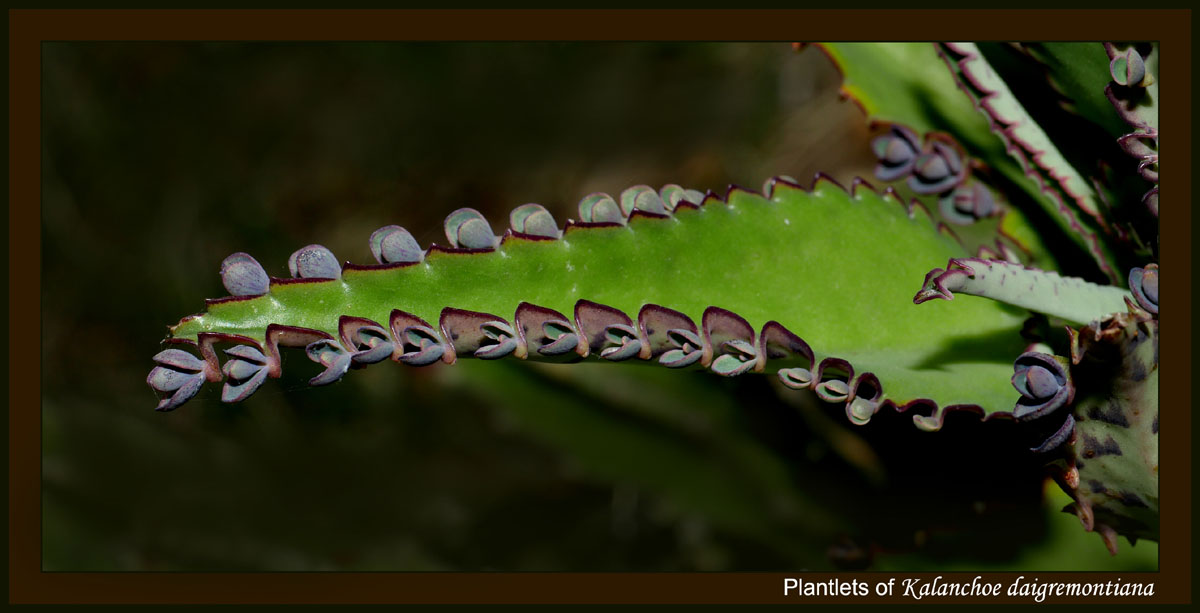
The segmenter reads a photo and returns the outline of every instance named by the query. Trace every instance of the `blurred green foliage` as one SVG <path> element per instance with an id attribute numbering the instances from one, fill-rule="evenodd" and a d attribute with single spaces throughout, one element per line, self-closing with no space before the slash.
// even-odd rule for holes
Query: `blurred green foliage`
<path id="1" fill-rule="evenodd" d="M 473 206 L 497 221 L 522 202 L 539 201 L 563 221 L 583 194 L 671 182 L 718 191 L 733 183 L 755 188 L 775 173 L 807 178 L 820 169 L 845 182 L 873 165 L 861 114 L 836 99 L 837 76 L 818 53 L 794 54 L 782 44 L 526 44 L 48 43 L 43 46 L 43 567 L 47 570 L 783 570 L 863 567 L 886 568 L 1155 568 L 1157 546 L 1143 542 L 1108 561 L 1092 553 L 1099 541 L 1045 501 L 1038 463 L 1011 444 L 1011 424 L 955 415 L 940 434 L 919 433 L 906 415 L 888 414 L 859 429 L 806 394 L 782 393 L 766 376 L 727 380 L 702 374 L 597 364 L 553 366 L 500 362 L 411 369 L 393 364 L 361 370 L 330 388 L 308 388 L 303 381 L 318 369 L 297 352 L 284 357 L 294 365 L 241 405 L 223 405 L 215 385 L 175 413 L 159 414 L 144 379 L 166 325 L 223 293 L 216 267 L 232 251 L 249 251 L 279 277 L 292 250 L 318 241 L 346 260 L 369 262 L 366 238 L 375 227 L 400 222 L 424 245 L 441 240 L 441 218 L 456 207 Z"/>

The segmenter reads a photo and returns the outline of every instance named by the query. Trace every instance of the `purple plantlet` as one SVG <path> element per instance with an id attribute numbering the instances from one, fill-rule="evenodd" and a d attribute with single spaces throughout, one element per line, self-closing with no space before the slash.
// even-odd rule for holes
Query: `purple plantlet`
<path id="1" fill-rule="evenodd" d="M 542 326 L 542 332 L 545 338 L 550 341 L 538 347 L 538 352 L 545 356 L 571 355 L 586 347 L 580 343 L 579 338 L 567 321 L 563 319 L 544 322 Z"/>
<path id="2" fill-rule="evenodd" d="M 778 377 L 784 385 L 792 389 L 807 389 L 813 384 L 814 380 L 813 373 L 808 369 L 795 367 L 793 368 L 783 368 L 778 371 Z"/>
<path id="3" fill-rule="evenodd" d="M 849 399 L 846 405 L 846 415 L 851 422 L 857 425 L 866 425 L 882 405 L 883 392 L 877 377 L 871 373 L 863 373 L 854 380 Z"/>
<path id="4" fill-rule="evenodd" d="M 249 345 L 237 345 L 224 351 L 231 358 L 225 362 L 222 371 L 227 379 L 222 391 L 221 398 L 223 402 L 230 403 L 241 402 L 251 395 L 259 388 L 269 375 L 269 359 L 258 349 Z"/>
<path id="5" fill-rule="evenodd" d="M 405 350 L 397 359 L 412 366 L 425 366 L 437 362 L 445 353 L 444 345 L 440 342 L 432 328 L 425 326 L 411 326 L 403 329 L 402 334 Z"/>
<path id="6" fill-rule="evenodd" d="M 1134 48 L 1130 48 L 1125 54 L 1113 58 L 1110 64 L 1110 72 L 1114 81 L 1121 86 L 1134 87 L 1144 87 L 1147 73 L 1143 58 Z"/>
<path id="7" fill-rule="evenodd" d="M 802 389 L 810 387 L 815 380 L 812 371 L 814 363 L 814 353 L 806 342 L 776 321 L 768 321 L 763 327 L 759 335 L 759 354 L 762 359 L 779 365 L 778 377 L 788 387 L 794 389 Z"/>
<path id="8" fill-rule="evenodd" d="M 631 216 L 635 210 L 656 215 L 668 215 L 669 211 L 661 196 L 647 185 L 638 185 L 626 189 L 621 193 L 620 206 L 622 213 L 627 217 Z"/>
<path id="9" fill-rule="evenodd" d="M 231 296 L 258 296 L 266 294 L 269 290 L 270 280 L 264 268 L 251 256 L 245 253 L 239 252 L 226 257 L 221 264 L 220 275 L 224 286 Z"/>
<path id="10" fill-rule="evenodd" d="M 443 360 L 453 363 L 455 355 L 453 350 L 449 350 L 439 334 L 424 320 L 416 316 L 395 308 L 389 316 L 389 326 L 393 337 L 399 345 L 399 351 L 396 360 L 414 366 L 425 366 Z"/>
<path id="11" fill-rule="evenodd" d="M 311 244 L 296 251 L 289 257 L 288 268 L 293 278 L 316 279 L 336 279 L 341 277 L 341 266 L 335 255 L 323 245 Z"/>
<path id="12" fill-rule="evenodd" d="M 709 352 L 714 352 L 709 365 L 714 372 L 727 376 L 734 376 L 752 370 L 762 370 L 755 344 L 755 330 L 742 316 L 722 308 L 711 306 L 704 311 L 702 318 L 703 339 Z"/>
<path id="13" fill-rule="evenodd" d="M 599 355 L 606 359 L 617 361 L 629 358 L 641 352 L 641 345 L 631 319 L 618 309 L 586 300 L 578 300 L 574 308 L 575 321 L 578 330 L 587 344 L 587 353 Z"/>
<path id="14" fill-rule="evenodd" d="M 941 138 L 930 138 L 925 151 L 913 162 L 912 173 L 909 177 L 907 184 L 914 192 L 924 195 L 939 194 L 954 188 L 965 180 L 967 171 L 962 154 L 952 145 Z"/>
<path id="15" fill-rule="evenodd" d="M 482 359 L 498 359 L 514 353 L 520 344 L 513 329 L 507 322 L 499 320 L 484 323 L 479 327 L 486 339 L 474 353 L 475 357 Z"/>
<path id="16" fill-rule="evenodd" d="M 638 325 L 646 341 L 646 350 L 641 356 L 646 359 L 659 359 L 661 363 L 674 368 L 682 368 L 698 362 L 705 366 L 710 355 L 707 351 L 707 347 L 701 339 L 700 330 L 690 318 L 681 312 L 658 305 L 649 304 L 642 307 L 638 316 Z M 662 356 L 673 351 L 684 351 L 683 355 L 672 353 L 666 363 L 661 362 Z M 696 349 L 700 349 L 701 355 L 689 357 Z"/>
<path id="17" fill-rule="evenodd" d="M 668 340 L 677 348 L 666 350 L 658 358 L 659 363 L 669 368 L 685 368 L 698 362 L 704 357 L 704 347 L 703 342 L 699 336 L 694 330 L 684 329 L 671 329 L 667 331 Z"/>
<path id="18" fill-rule="evenodd" d="M 528 350 L 535 351 L 542 356 L 549 357 L 563 356 L 576 359 L 584 357 L 588 345 L 580 342 L 579 337 L 566 316 L 554 310 L 524 302 L 517 306 L 515 317 L 516 329 Z"/>
<path id="19" fill-rule="evenodd" d="M 939 198 L 939 211 L 946 221 L 959 225 L 971 225 L 998 212 L 998 207 L 990 190 L 979 181 L 972 181 L 959 186 L 952 191 Z"/>
<path id="20" fill-rule="evenodd" d="M 163 396 L 155 408 L 160 411 L 170 411 L 181 405 L 194 396 L 206 380 L 206 362 L 185 351 L 178 349 L 166 349 L 153 357 L 153 361 L 159 365 L 152 369 L 146 380 L 150 387 Z"/>
<path id="21" fill-rule="evenodd" d="M 453 212 L 446 218 L 444 227 L 447 238 L 454 248 L 467 249 L 494 249 L 497 244 L 497 238 L 486 219 L 476 210 L 469 208 L 462 208 Z"/>
<path id="22" fill-rule="evenodd" d="M 534 236 L 557 239 L 561 237 L 561 233 L 552 215 L 540 204 L 528 203 L 514 209 L 510 214 L 510 226 L 514 232 Z"/>
<path id="23" fill-rule="evenodd" d="M 600 357 L 612 361 L 623 361 L 639 355 L 643 349 L 643 345 L 632 325 L 622 324 L 612 324 L 604 328 L 603 335 L 606 345 L 599 353 Z"/>
<path id="24" fill-rule="evenodd" d="M 368 319 L 346 316 L 339 317 L 339 333 L 343 346 L 351 350 L 352 365 L 361 366 L 377 363 L 392 357 L 395 348 L 386 330 L 377 323 Z"/>
<path id="25" fill-rule="evenodd" d="M 758 355 L 755 346 L 750 342 L 740 339 L 732 339 L 721 344 L 722 353 L 715 358 L 710 366 L 711 370 L 716 373 L 725 376 L 737 376 L 747 372 L 756 366 Z"/>
<path id="26" fill-rule="evenodd" d="M 1028 421 L 1046 416 L 1071 403 L 1074 396 L 1074 385 L 1071 381 L 1065 359 L 1039 352 L 1027 352 L 1016 358 L 1012 383 L 1021 396 L 1014 407 L 1013 416 L 1019 421 Z"/>
<path id="27" fill-rule="evenodd" d="M 309 384 L 313 386 L 328 385 L 341 379 L 347 372 L 352 362 L 352 356 L 336 341 L 332 339 L 324 339 L 308 344 L 305 349 L 308 356 L 311 360 L 326 367 L 322 373 L 309 380 Z"/>
<path id="28" fill-rule="evenodd" d="M 849 382 L 853 379 L 854 369 L 847 361 L 836 358 L 827 358 L 818 365 L 816 376 L 817 383 L 814 389 L 819 398 L 827 402 L 836 403 L 846 402 L 850 397 L 851 390 Z"/>
<path id="29" fill-rule="evenodd" d="M 605 193 L 593 193 L 581 199 L 578 206 L 580 218 L 585 223 L 615 223 L 624 224 L 626 216 L 622 214 L 621 208 L 611 196 Z"/>
<path id="30" fill-rule="evenodd" d="M 871 143 L 872 149 L 879 163 L 875 168 L 875 176 L 882 181 L 888 182 L 904 178 L 912 172 L 914 164 L 921 151 L 920 141 L 915 132 L 904 126 L 892 124 L 887 133 L 877 137 Z"/>
<path id="31" fill-rule="evenodd" d="M 370 236 L 369 245 L 375 260 L 381 264 L 414 263 L 423 261 L 424 253 L 417 242 L 407 230 L 397 225 L 389 225 L 378 229 Z"/>
<path id="32" fill-rule="evenodd" d="M 838 379 L 831 379 L 820 382 L 816 388 L 819 397 L 828 402 L 844 402 L 849 396 L 849 386 L 844 380 Z"/>
<path id="33" fill-rule="evenodd" d="M 1157 264 L 1150 264 L 1144 268 L 1135 268 L 1130 271 L 1128 279 L 1131 291 L 1140 307 L 1157 316 L 1159 311 L 1158 303 L 1159 299 L 1159 268 Z"/>
<path id="34" fill-rule="evenodd" d="M 674 211 L 681 202 L 687 202 L 698 206 L 704 199 L 704 194 L 696 190 L 686 189 L 676 184 L 667 184 L 660 189 L 659 195 L 669 211 Z"/>

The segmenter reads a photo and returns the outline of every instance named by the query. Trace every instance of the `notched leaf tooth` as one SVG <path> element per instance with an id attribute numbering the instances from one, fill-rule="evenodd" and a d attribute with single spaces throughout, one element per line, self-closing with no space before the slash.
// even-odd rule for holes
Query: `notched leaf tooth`
<path id="1" fill-rule="evenodd" d="M 561 238 L 561 233 L 552 215 L 541 204 L 527 203 L 513 210 L 510 214 L 510 226 L 514 232 L 527 235 L 555 239 Z"/>
<path id="2" fill-rule="evenodd" d="M 672 368 L 682 368 L 697 364 L 706 365 L 711 354 L 708 350 L 695 323 L 683 313 L 655 304 L 646 304 L 640 309 L 638 317 L 638 326 L 646 342 L 646 350 L 641 357 L 648 359 L 656 359 L 660 364 Z"/>
<path id="3" fill-rule="evenodd" d="M 843 403 L 850 399 L 851 389 L 850 384 L 854 375 L 853 367 L 845 360 L 838 358 L 825 358 L 818 366 L 816 378 L 818 382 L 814 388 L 818 397 L 827 402 L 836 403 Z"/>
<path id="4" fill-rule="evenodd" d="M 417 263 L 423 261 L 424 253 L 415 239 L 405 228 L 397 225 L 390 225 L 379 228 L 369 237 L 369 246 L 375 260 L 380 264 Z"/>
<path id="5" fill-rule="evenodd" d="M 764 368 L 756 347 L 754 330 L 746 320 L 737 314 L 722 308 L 710 306 L 705 311 L 702 317 L 702 325 L 707 348 L 713 355 L 710 365 L 711 370 L 725 376 L 736 376 L 751 370 L 760 371 Z"/>
<path id="6" fill-rule="evenodd" d="M 761 191 L 765 197 L 772 200 L 775 198 L 775 192 L 778 187 L 785 185 L 795 189 L 802 189 L 798 181 L 793 177 L 789 175 L 781 175 L 767 179 L 764 183 Z"/>
<path id="7" fill-rule="evenodd" d="M 773 368 L 777 368 L 778 376 L 784 385 L 793 389 L 802 389 L 810 387 L 814 380 L 812 370 L 815 357 L 813 351 L 805 341 L 776 321 L 768 321 L 763 327 L 759 336 L 759 352 L 763 359 Z"/>
<path id="8" fill-rule="evenodd" d="M 516 329 L 527 350 L 545 358 L 576 359 L 586 355 L 587 345 L 580 341 L 579 335 L 564 315 L 552 309 L 523 302 L 516 309 L 515 317 Z"/>
<path id="9" fill-rule="evenodd" d="M 224 286 L 231 296 L 258 296 L 266 294 L 269 290 L 270 280 L 264 268 L 251 256 L 242 252 L 238 252 L 226 257 L 221 264 L 220 275 Z"/>
<path id="10" fill-rule="evenodd" d="M 339 336 L 344 346 L 351 352 L 352 365 L 363 366 L 380 362 L 393 356 L 395 346 L 387 331 L 378 323 L 368 319 L 343 315 L 339 319 Z"/>
<path id="11" fill-rule="evenodd" d="M 438 333 L 425 320 L 406 312 L 396 309 L 390 313 L 389 326 L 398 347 L 393 359 L 412 366 L 426 366 L 442 360 L 453 364 L 455 356 L 453 350 L 447 351 L 448 347 Z"/>
<path id="12" fill-rule="evenodd" d="M 264 353 L 267 359 L 267 366 L 270 377 L 275 378 L 281 376 L 281 361 L 278 347 L 306 348 L 313 343 L 324 340 L 333 340 L 332 336 L 320 330 L 295 326 L 273 324 L 268 325 L 265 332 Z M 243 344 L 256 344 L 250 339 L 245 339 Z"/>
<path id="13" fill-rule="evenodd" d="M 833 188 L 839 191 L 849 193 L 842 184 L 827 173 L 819 171 L 815 173 L 810 192 L 815 194 L 827 189 Z"/>
<path id="14" fill-rule="evenodd" d="M 905 207 L 907 216 L 911 219 L 915 220 L 919 220 L 930 225 L 930 227 L 935 227 L 936 223 L 934 218 L 927 207 L 919 200 L 913 197 Z"/>
<path id="15" fill-rule="evenodd" d="M 444 226 L 447 238 L 454 248 L 471 249 L 494 249 L 499 242 L 490 225 L 481 213 L 471 208 L 460 208 L 452 213 L 446 218 Z"/>
<path id="16" fill-rule="evenodd" d="M 289 257 L 288 265 L 292 278 L 319 279 L 337 279 L 341 277 L 341 267 L 336 257 L 328 248 L 313 243 L 296 251 Z"/>
<path id="17" fill-rule="evenodd" d="M 597 354 L 602 358 L 612 361 L 622 361 L 638 355 L 642 352 L 643 346 L 642 341 L 631 320 L 625 313 L 613 307 L 586 300 L 578 300 L 575 306 L 574 312 L 577 329 L 587 344 L 588 353 Z"/>
<path id="18" fill-rule="evenodd" d="M 622 214 L 621 208 L 611 196 L 605 193 L 593 193 L 581 199 L 578 206 L 581 221 L 588 223 L 611 223 L 624 224 L 626 216 Z"/>
<path id="19" fill-rule="evenodd" d="M 865 425 L 879 409 L 883 400 L 883 391 L 878 379 L 874 374 L 869 372 L 860 374 L 853 382 L 846 406 L 846 413 L 849 420 L 856 425 Z"/>
<path id="20" fill-rule="evenodd" d="M 878 194 L 878 190 L 869 182 L 858 176 L 852 177 L 849 192 L 851 198 L 857 200 L 861 200 L 863 191 L 869 191 L 875 194 Z"/>
<path id="21" fill-rule="evenodd" d="M 444 336 L 458 356 L 469 354 L 482 359 L 497 359 L 511 354 L 522 359 L 526 357 L 525 347 L 512 327 L 503 319 L 494 315 L 448 307 L 443 309 L 440 318 L 440 325 Z"/>

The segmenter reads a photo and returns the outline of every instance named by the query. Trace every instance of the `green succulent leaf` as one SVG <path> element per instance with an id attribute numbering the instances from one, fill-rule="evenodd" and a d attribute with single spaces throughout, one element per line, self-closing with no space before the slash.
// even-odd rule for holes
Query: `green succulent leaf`
<path id="1" fill-rule="evenodd" d="M 972 258 L 950 260 L 945 269 L 937 268 L 927 273 L 925 285 L 913 299 L 918 304 L 934 299 L 952 300 L 954 292 L 985 297 L 1076 323 L 1084 324 L 1126 310 L 1126 301 L 1132 301 L 1134 297 L 1130 292 L 1117 287 L 1097 285 L 1077 278 L 1061 276 L 1057 273 L 1028 268 L 1011 262 Z"/>
<path id="2" fill-rule="evenodd" d="M 852 422 L 864 423 L 883 406 L 976 406 L 989 415 L 1012 408 L 1011 359 L 1021 352 L 1023 312 L 989 301 L 915 306 L 910 302 L 914 285 L 933 265 L 968 254 L 919 207 L 909 207 L 857 184 L 851 192 L 820 178 L 809 192 L 783 180 L 773 183 L 768 197 L 734 188 L 724 201 L 710 194 L 700 206 L 683 200 L 668 215 L 633 210 L 625 223 L 567 224 L 560 238 L 507 232 L 496 249 L 430 247 L 421 262 L 371 266 L 345 265 L 338 279 L 273 280 L 265 294 L 211 300 L 206 313 L 187 317 L 172 329 L 170 341 L 197 344 L 207 360 L 214 361 L 213 342 L 261 345 L 273 357 L 279 346 L 304 346 L 327 371 L 315 379 L 323 384 L 344 374 L 347 364 L 363 364 L 379 357 L 382 342 L 391 342 L 395 360 L 415 364 L 471 357 L 569 361 L 596 354 L 609 361 L 639 358 L 674 367 L 705 367 L 728 377 L 748 372 L 778 372 L 790 387 L 810 387 L 827 401 L 843 403 Z M 458 211 L 447 221 L 448 236 L 462 238 L 465 225 L 489 226 L 477 214 Z M 914 418 L 923 428 L 938 429 L 945 411 Z M 262 367 L 278 376 L 277 357 Z M 332 352 L 338 338 L 346 353 Z"/>

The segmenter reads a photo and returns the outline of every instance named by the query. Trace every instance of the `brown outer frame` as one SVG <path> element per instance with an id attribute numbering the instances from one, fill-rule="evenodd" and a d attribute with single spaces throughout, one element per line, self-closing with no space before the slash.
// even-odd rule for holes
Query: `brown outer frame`
<path id="1" fill-rule="evenodd" d="M 1174 271 L 1166 318 L 1174 331 L 1162 339 L 1165 406 L 1191 408 L 1191 319 L 1191 144 L 1190 92 L 1191 10 L 895 10 L 844 10 L 546 11 L 356 10 L 9 10 L 9 381 L 40 381 L 41 364 L 17 348 L 40 345 L 40 255 L 40 86 L 41 42 L 51 40 L 760 40 L 789 41 L 807 38 L 842 40 L 894 40 L 902 22 L 906 38 L 933 38 L 946 31 L 963 40 L 1158 40 L 1166 60 L 1159 68 L 1165 97 L 1160 110 L 1177 135 L 1161 143 L 1173 167 L 1163 186 L 1178 206 L 1162 209 L 1162 256 Z M 887 597 L 787 597 L 781 588 L 787 573 L 626 574 L 526 573 L 105 573 L 42 572 L 40 565 L 40 391 L 36 386 L 8 386 L 9 603 L 477 603 L 732 603 L 913 602 L 898 595 Z M 1162 475 L 1164 539 L 1158 573 L 1121 573 L 1123 582 L 1155 582 L 1154 598 L 1071 598 L 1070 603 L 1183 603 L 1191 601 L 1191 411 L 1172 414 L 1173 426 L 1162 431 L 1162 454 L 1170 458 Z M 1009 584 L 1020 575 L 1042 581 L 1109 581 L 1118 577 L 1109 573 L 1005 573 L 981 573 L 984 579 Z M 911 577 L 933 580 L 935 573 L 804 573 L 804 581 L 853 580 L 874 582 Z M 1031 598 L 925 598 L 920 602 L 1031 602 Z M 976 573 L 940 573 L 948 579 L 969 582 Z M 1050 596 L 1046 602 L 1068 602 L 1067 598 Z"/>

